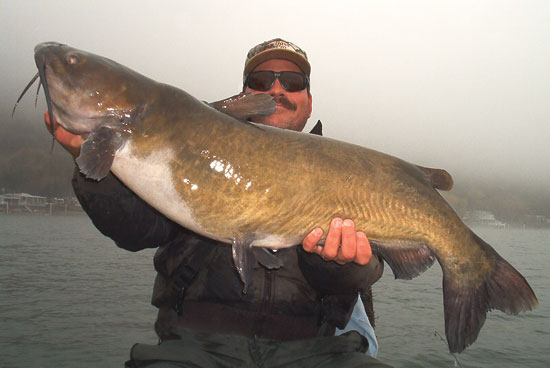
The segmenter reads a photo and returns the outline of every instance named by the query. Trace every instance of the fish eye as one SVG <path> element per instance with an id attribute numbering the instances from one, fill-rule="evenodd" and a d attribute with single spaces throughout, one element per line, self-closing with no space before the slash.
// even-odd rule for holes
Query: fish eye
<path id="1" fill-rule="evenodd" d="M 77 64 L 79 61 L 79 56 L 74 54 L 72 54 L 67 56 L 66 61 L 70 64 Z"/>

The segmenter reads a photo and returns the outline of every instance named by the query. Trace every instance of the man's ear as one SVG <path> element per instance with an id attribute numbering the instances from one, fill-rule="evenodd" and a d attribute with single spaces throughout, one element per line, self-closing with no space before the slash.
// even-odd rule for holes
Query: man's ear
<path id="1" fill-rule="evenodd" d="M 312 109 L 312 97 L 311 93 L 308 93 L 309 110 L 308 118 L 311 117 Z"/>

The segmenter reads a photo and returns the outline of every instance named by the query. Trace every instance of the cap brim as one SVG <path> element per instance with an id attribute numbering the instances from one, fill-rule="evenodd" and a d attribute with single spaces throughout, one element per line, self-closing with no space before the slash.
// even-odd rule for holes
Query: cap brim
<path id="1" fill-rule="evenodd" d="M 282 59 L 287 60 L 296 64 L 309 78 L 310 74 L 311 68 L 309 63 L 304 57 L 297 53 L 289 50 L 281 49 L 270 49 L 262 52 L 256 55 L 249 60 L 245 67 L 244 72 L 244 76 L 246 76 L 252 71 L 260 64 L 268 60 L 275 59 Z"/>

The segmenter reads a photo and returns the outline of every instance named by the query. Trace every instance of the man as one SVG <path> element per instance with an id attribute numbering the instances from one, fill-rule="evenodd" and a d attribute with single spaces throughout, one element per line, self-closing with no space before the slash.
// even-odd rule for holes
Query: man
<path id="1" fill-rule="evenodd" d="M 170 221 L 136 196 L 111 174 L 99 182 L 89 181 L 76 172 L 72 182 L 77 197 L 97 228 L 124 249 L 135 251 L 158 246 L 154 261 L 157 272 L 152 302 L 159 310 L 155 328 L 161 344 L 153 346 L 138 344 L 133 348 L 128 366 L 240 366 L 272 365 L 287 366 L 331 366 L 335 364 L 386 366 L 364 353 L 368 346 L 367 340 L 355 331 L 334 337 L 336 327 L 344 327 L 348 321 L 359 291 L 367 290 L 382 275 L 381 261 L 373 256 L 365 233 L 355 231 L 353 221 L 336 218 L 332 222 L 323 247 L 317 244 L 323 236 L 322 229 L 316 229 L 304 239 L 302 246 L 282 249 L 273 254 L 283 261 L 284 266 L 276 270 L 269 270 L 259 265 L 253 269 L 247 294 L 242 292 L 242 284 L 233 264 L 230 247 L 195 234 Z M 299 131 L 303 129 L 311 113 L 312 99 L 309 89 L 310 66 L 305 53 L 292 43 L 276 38 L 261 44 L 249 51 L 244 70 L 244 92 L 271 94 L 278 104 L 273 115 L 251 118 L 253 122 Z M 54 130 L 56 139 L 76 158 L 83 140 L 57 126 Z"/>
<path id="2" fill-rule="evenodd" d="M 294 81 L 293 77 L 299 80 L 301 74 L 305 74 L 309 78 L 311 68 L 305 52 L 295 45 L 281 39 L 273 39 L 260 44 L 250 50 L 245 63 L 243 93 L 270 93 L 277 102 L 279 106 L 274 113 L 268 116 L 250 118 L 253 122 L 298 131 L 303 131 L 312 110 L 312 97 L 310 90 L 309 81 L 306 80 L 307 95 L 302 92 L 289 93 L 272 72 L 289 71 L 296 74 L 290 74 L 285 81 L 289 83 Z M 364 257 L 358 263 L 363 264 L 364 260 L 370 255 L 370 247 L 364 233 L 360 232 L 354 234 L 354 225 L 352 220 L 346 220 L 343 224 L 342 241 L 344 247 L 340 248 L 340 235 L 338 227 L 333 227 L 329 233 L 324 248 L 317 245 L 322 236 L 322 229 L 316 229 L 304 240 L 303 247 L 308 251 L 317 253 L 326 259 L 334 259 L 338 262 L 346 262 L 353 261 L 353 243 L 356 242 L 359 258 Z M 369 289 L 365 297 L 370 317 L 373 321 L 370 323 L 361 300 L 358 300 L 349 324 L 342 330 L 337 329 L 337 333 L 352 330 L 360 331 L 369 341 L 369 347 L 368 354 L 375 357 L 377 352 L 377 341 L 372 326 L 374 322 L 374 313 L 372 309 L 372 296 Z M 344 259 L 338 259 L 338 255 Z"/>

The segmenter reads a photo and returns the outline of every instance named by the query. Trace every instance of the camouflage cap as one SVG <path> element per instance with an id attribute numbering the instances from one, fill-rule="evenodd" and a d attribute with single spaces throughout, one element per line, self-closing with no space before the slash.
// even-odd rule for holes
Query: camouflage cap
<path id="1" fill-rule="evenodd" d="M 284 59 L 295 63 L 309 78 L 311 67 L 307 58 L 306 52 L 294 44 L 280 38 L 276 38 L 265 42 L 264 42 L 254 47 L 248 52 L 243 73 L 244 78 L 260 64 L 267 60 L 276 59 Z"/>

